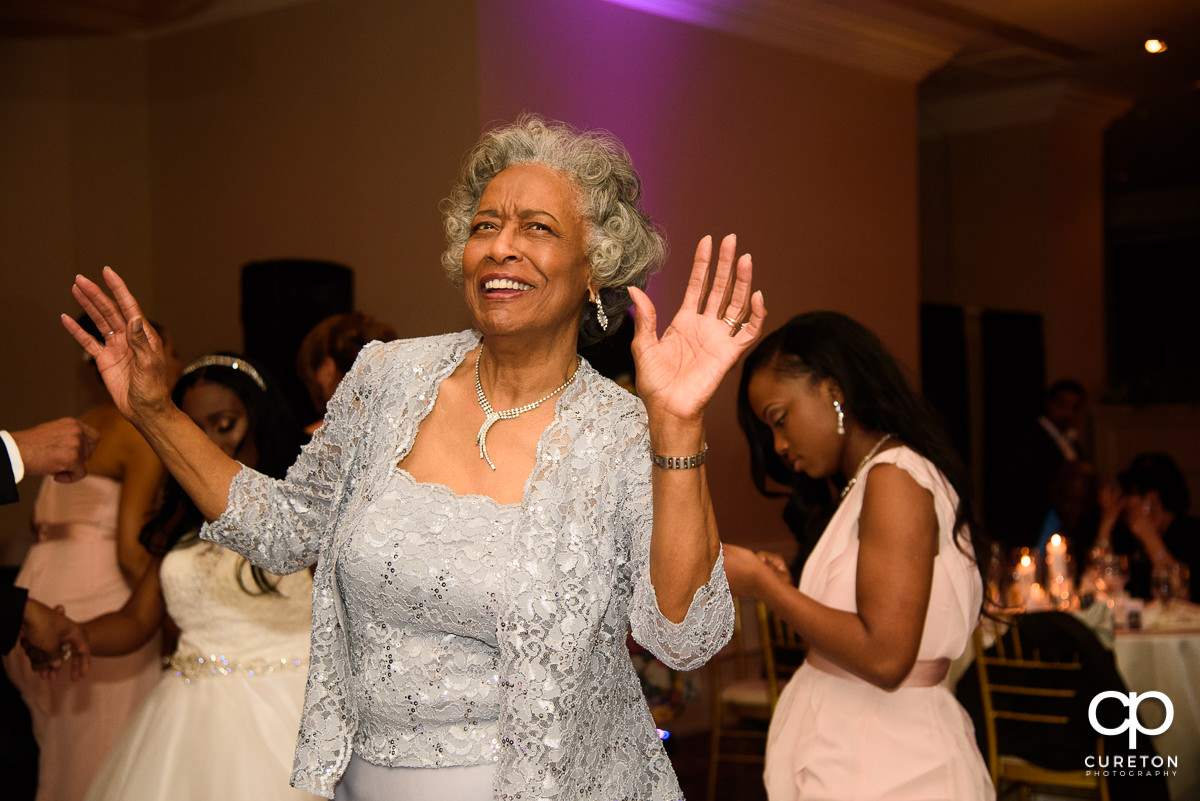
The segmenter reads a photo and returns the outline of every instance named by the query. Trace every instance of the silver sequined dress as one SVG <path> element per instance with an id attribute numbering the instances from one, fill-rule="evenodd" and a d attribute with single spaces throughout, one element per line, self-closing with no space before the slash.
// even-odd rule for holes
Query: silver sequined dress
<path id="1" fill-rule="evenodd" d="M 495 549 L 470 545 L 470 554 L 495 556 L 494 565 L 429 575 L 425 549 L 439 546 L 430 518 L 403 530 L 377 527 L 391 515 L 378 513 L 405 479 L 395 467 L 408 452 L 441 384 L 479 342 L 479 333 L 471 332 L 367 346 L 331 401 L 325 422 L 282 482 L 245 469 L 235 476 L 226 513 L 202 531 L 203 537 L 233 548 L 271 572 L 294 571 L 318 559 L 314 585 L 310 672 L 293 776 L 295 785 L 330 798 L 354 748 L 373 748 L 362 758 L 378 761 L 381 748 L 391 764 L 450 765 L 448 753 L 470 739 L 446 732 L 434 739 L 411 736 L 413 726 L 443 724 L 438 714 L 405 707 L 407 687 L 472 684 L 477 707 L 494 701 L 498 720 L 494 742 L 485 732 L 471 747 L 495 748 L 497 799 L 677 799 L 682 796 L 627 655 L 627 632 L 671 667 L 697 668 L 729 640 L 734 613 L 721 558 L 679 625 L 659 613 L 648 571 L 652 515 L 648 428 L 642 403 L 583 362 L 578 379 L 556 402 L 555 419 L 540 438 L 536 460 L 510 530 L 496 530 L 472 520 L 477 537 L 495 537 Z M 405 656 L 396 625 L 421 634 L 429 644 L 462 632 L 463 616 L 490 619 L 496 648 L 494 690 L 487 684 L 484 653 L 451 647 L 434 663 L 427 652 Z M 390 733 L 370 722 L 376 702 L 405 715 Z M 490 585 L 465 606 L 456 591 L 484 575 Z M 385 600 L 359 590 L 358 579 L 372 576 Z M 396 569 L 396 576 L 379 584 L 382 566 Z M 378 660 L 390 647 L 394 655 L 386 665 Z M 481 517 L 494 521 L 498 510 L 488 509 Z"/>

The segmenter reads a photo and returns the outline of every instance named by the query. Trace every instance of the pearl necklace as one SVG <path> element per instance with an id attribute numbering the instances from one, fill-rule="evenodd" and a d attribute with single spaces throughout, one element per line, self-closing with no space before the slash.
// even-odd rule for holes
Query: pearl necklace
<path id="1" fill-rule="evenodd" d="M 886 442 L 895 436 L 889 433 L 880 438 L 869 452 L 860 462 L 852 476 L 841 492 L 840 498 L 844 499 L 851 489 L 856 483 L 860 472 L 867 462 L 879 452 L 881 448 Z"/>
<path id="2" fill-rule="evenodd" d="M 564 390 L 573 383 L 578 375 L 580 362 L 577 361 L 576 369 L 568 379 L 560 386 L 538 400 L 515 408 L 499 412 L 494 411 L 483 390 L 480 378 L 480 364 L 483 348 L 482 342 L 475 363 L 475 386 L 478 402 L 485 415 L 485 419 L 477 435 L 477 443 L 479 447 L 480 458 L 485 459 L 492 470 L 496 469 L 487 452 L 486 445 L 486 437 L 491 427 L 501 419 L 513 419 L 526 412 L 533 410 L 543 403 Z"/>

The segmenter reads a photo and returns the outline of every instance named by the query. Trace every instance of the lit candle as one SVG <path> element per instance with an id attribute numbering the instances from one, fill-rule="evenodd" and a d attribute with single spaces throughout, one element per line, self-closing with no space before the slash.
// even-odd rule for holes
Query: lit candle
<path id="1" fill-rule="evenodd" d="M 1028 552 L 1023 551 L 1015 570 L 1014 585 L 1017 605 L 1024 606 L 1029 604 L 1031 593 L 1031 588 L 1034 582 L 1036 566 L 1032 557 Z"/>
<path id="2" fill-rule="evenodd" d="M 1067 544 L 1065 539 L 1058 533 L 1051 536 L 1046 548 L 1047 578 L 1048 582 L 1060 581 L 1067 573 Z"/>

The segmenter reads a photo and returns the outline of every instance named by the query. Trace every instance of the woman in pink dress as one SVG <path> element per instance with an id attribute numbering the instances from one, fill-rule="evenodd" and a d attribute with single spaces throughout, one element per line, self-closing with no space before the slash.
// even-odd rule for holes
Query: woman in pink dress
<path id="1" fill-rule="evenodd" d="M 37 539 L 23 563 L 15 583 L 29 590 L 29 598 L 53 607 L 60 605 L 71 619 L 86 619 L 120 609 L 152 559 L 139 540 L 140 531 L 154 507 L 164 470 L 147 442 L 110 402 L 94 407 L 79 418 L 101 432 L 97 446 L 87 463 L 88 476 L 69 485 L 47 478 L 41 485 L 33 513 Z M 161 644 L 157 637 L 129 655 L 115 658 L 94 658 L 86 679 L 74 683 L 65 669 L 49 680 L 37 676 L 25 654 L 17 648 L 4 657 L 4 667 L 29 709 L 39 750 L 37 801 L 76 801 L 82 798 L 108 752 L 161 674 Z M 102 341 L 99 330 L 90 333 Z"/>
<path id="2" fill-rule="evenodd" d="M 810 645 L 807 660 L 782 693 L 769 731 L 764 776 L 770 801 L 816 800 L 969 801 L 994 798 L 994 789 L 976 744 L 971 721 L 943 682 L 951 660 L 963 653 L 980 613 L 983 586 L 980 557 L 990 553 L 973 528 L 966 471 L 932 415 L 910 391 L 896 362 L 867 328 L 832 311 L 800 315 L 769 336 L 747 357 L 739 390 L 739 418 L 750 442 L 755 482 L 767 493 L 766 476 L 789 480 L 809 518 L 832 516 L 806 563 L 797 589 L 780 558 L 726 545 L 726 568 L 734 594 L 759 598 L 794 627 Z"/>

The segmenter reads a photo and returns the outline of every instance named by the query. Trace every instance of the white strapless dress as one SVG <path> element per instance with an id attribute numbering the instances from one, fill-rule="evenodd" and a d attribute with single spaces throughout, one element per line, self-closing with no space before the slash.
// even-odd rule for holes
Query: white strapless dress
<path id="1" fill-rule="evenodd" d="M 181 630 L 178 647 L 167 670 L 104 764 L 88 792 L 87 801 L 210 801 L 214 799 L 253 799 L 257 801 L 294 801 L 315 798 L 289 786 L 307 671 L 311 617 L 311 577 L 307 570 L 278 579 L 279 594 L 250 595 L 238 583 L 256 591 L 248 565 L 235 553 L 210 544 L 199 542 L 170 551 L 161 564 L 162 587 L 167 609 Z"/>

